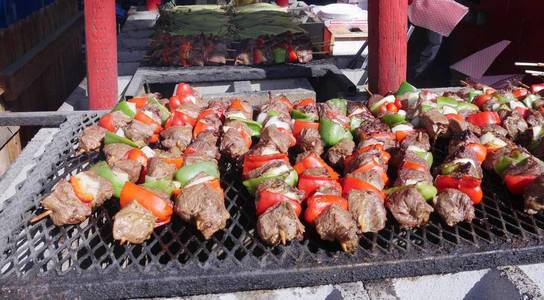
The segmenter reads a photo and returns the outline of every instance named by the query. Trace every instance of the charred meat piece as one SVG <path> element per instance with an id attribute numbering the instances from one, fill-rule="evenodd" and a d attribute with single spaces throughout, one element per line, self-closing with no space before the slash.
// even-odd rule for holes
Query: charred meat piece
<path id="1" fill-rule="evenodd" d="M 379 144 L 383 145 L 384 150 L 388 151 L 397 147 L 397 142 L 395 138 L 395 134 L 389 131 L 387 132 L 382 132 L 375 134 L 370 134 L 362 133 L 362 131 L 358 131 L 359 134 L 358 137 L 360 141 L 358 145 L 358 149 L 363 147 L 374 144 Z"/>
<path id="2" fill-rule="evenodd" d="M 286 170 L 290 167 L 284 161 L 280 160 L 273 160 L 267 162 L 261 166 L 252 170 L 247 173 L 247 179 L 251 179 L 260 177 L 265 173 L 273 169 L 278 168 L 285 166 Z"/>
<path id="3" fill-rule="evenodd" d="M 369 191 L 351 190 L 348 196 L 349 211 L 356 222 L 360 233 L 371 232 L 377 232 L 384 228 L 387 218 L 387 213 L 383 201 L 376 193 Z"/>
<path id="4" fill-rule="evenodd" d="M 384 188 L 385 184 L 383 180 L 379 171 L 375 169 L 371 169 L 365 172 L 356 172 L 348 174 L 352 177 L 359 179 L 372 185 L 378 189 L 378 190 L 382 190 Z"/>
<path id="5" fill-rule="evenodd" d="M 104 138 L 107 130 L 97 125 L 92 125 L 84 129 L 80 138 L 79 148 L 86 152 L 97 150 L 101 147 Z"/>
<path id="6" fill-rule="evenodd" d="M 486 158 L 483 163 L 482 166 L 487 170 L 493 170 L 493 169 L 495 165 L 502 157 L 506 156 L 510 156 L 511 152 L 514 150 L 512 147 L 506 146 L 493 151 L 488 151 Z"/>
<path id="7" fill-rule="evenodd" d="M 218 138 L 215 132 L 210 131 L 206 131 L 198 135 L 197 139 L 190 144 L 188 149 L 192 150 L 190 154 L 186 152 L 185 159 L 190 161 L 193 157 L 198 156 L 197 160 L 210 160 L 214 159 L 218 160 L 220 158 L 220 154 L 217 145 Z"/>
<path id="8" fill-rule="evenodd" d="M 452 135 L 448 146 L 448 153 L 452 154 L 456 152 L 467 145 L 472 144 L 480 144 L 480 139 L 472 132 L 468 130 L 466 130 Z"/>
<path id="9" fill-rule="evenodd" d="M 529 128 L 532 128 L 538 126 L 543 126 L 544 124 L 544 114 L 543 114 L 539 111 L 530 109 L 530 110 L 527 111 L 527 114 L 526 121 L 529 126 Z"/>
<path id="10" fill-rule="evenodd" d="M 168 180 L 172 180 L 176 171 L 176 166 L 173 164 L 165 162 L 165 160 L 157 157 L 153 157 L 148 161 L 147 176 L 151 177 L 157 180 L 164 179 Z"/>
<path id="11" fill-rule="evenodd" d="M 426 130 L 432 140 L 436 140 L 440 136 L 446 134 L 448 129 L 449 124 L 449 120 L 441 113 L 435 109 L 430 109 L 421 115 L 421 119 L 420 121 L 422 125 Z"/>
<path id="12" fill-rule="evenodd" d="M 288 241 L 293 240 L 300 240 L 304 232 L 304 228 L 295 212 L 294 208 L 285 200 L 269 208 L 257 218 L 257 231 L 261 239 L 271 245 L 276 245 L 280 243 L 284 244 Z M 293 188 L 280 179 L 272 179 L 266 181 L 258 186 L 256 196 L 256 205 L 261 201 L 260 196 L 262 192 L 267 191 L 276 194 L 287 194 L 298 195 L 301 200 L 303 195 L 297 190 Z"/>
<path id="13" fill-rule="evenodd" d="M 41 203 L 44 209 L 52 211 L 50 218 L 56 226 L 60 226 L 68 224 L 78 224 L 82 222 L 90 216 L 92 211 L 90 207 L 83 203 L 76 195 L 71 184 L 62 178 L 57 184 L 51 194 L 43 199 Z"/>
<path id="14" fill-rule="evenodd" d="M 362 153 L 358 153 L 350 162 L 346 167 L 347 168 L 343 171 L 346 173 L 350 173 L 356 170 L 360 167 L 366 163 L 371 160 L 373 160 L 379 163 L 387 172 L 387 163 L 381 159 L 377 150 L 373 149 L 370 150 Z"/>
<path id="15" fill-rule="evenodd" d="M 176 197 L 174 210 L 178 216 L 186 222 L 191 222 L 195 224 L 197 229 L 201 232 L 205 239 L 208 239 L 217 231 L 225 228 L 226 222 L 230 216 L 229 212 L 226 210 L 222 193 L 207 182 L 191 185 L 189 185 L 183 189 L 181 193 Z"/>
<path id="16" fill-rule="evenodd" d="M 141 163 L 137 161 L 133 160 L 122 159 L 124 160 L 119 160 L 115 162 L 111 165 L 112 171 L 126 173 L 128 176 L 129 181 L 134 183 L 137 182 L 140 176 L 142 167 Z"/>
<path id="17" fill-rule="evenodd" d="M 136 142 L 140 142 L 141 141 L 147 144 L 154 133 L 154 127 L 146 124 L 137 120 L 133 120 L 126 129 L 125 132 L 126 137 Z"/>
<path id="18" fill-rule="evenodd" d="M 502 118 L 502 122 L 503 126 L 508 132 L 508 134 L 514 141 L 519 139 L 519 137 L 529 129 L 527 122 L 523 118 L 518 112 L 514 111 L 508 113 L 506 117 Z"/>
<path id="19" fill-rule="evenodd" d="M 398 186 L 409 185 L 414 184 L 420 182 L 432 182 L 433 180 L 432 176 L 431 176 L 430 172 L 425 172 L 421 170 L 402 168 L 404 169 L 399 169 L 397 177 L 394 186 Z"/>
<path id="20" fill-rule="evenodd" d="M 529 185 L 526 188 L 524 192 L 524 199 L 525 211 L 529 214 L 535 214 L 543 210 L 544 210 L 544 176 L 540 175 Z"/>
<path id="21" fill-rule="evenodd" d="M 419 148 L 423 151 L 430 151 L 431 147 L 429 139 L 429 135 L 427 133 L 420 131 L 418 131 L 413 134 L 408 135 L 407 137 L 403 139 L 400 145 L 400 148 L 404 151 L 406 151 L 410 146 Z"/>
<path id="22" fill-rule="evenodd" d="M 355 147 L 355 143 L 350 139 L 343 139 L 337 144 L 328 149 L 326 155 L 327 160 L 333 165 L 336 166 L 341 165 L 346 157 L 351 155 Z"/>
<path id="23" fill-rule="evenodd" d="M 259 145 L 274 145 L 279 151 L 283 153 L 287 153 L 291 142 L 290 136 L 280 131 L 274 124 L 263 129 L 259 142 Z"/>
<path id="24" fill-rule="evenodd" d="M 449 122 L 449 130 L 450 134 L 457 134 L 464 131 L 468 130 L 472 132 L 476 135 L 478 136 L 482 135 L 482 129 L 475 125 L 469 122 L 462 120 L 450 119 Z"/>
<path id="25" fill-rule="evenodd" d="M 258 218 L 256 226 L 257 232 L 260 238 L 267 243 L 271 245 L 277 245 L 286 241 L 295 240 L 302 240 L 304 231 L 304 227 L 297 216 L 293 207 L 286 202 L 281 202 L 269 208 Z"/>
<path id="26" fill-rule="evenodd" d="M 387 207 L 398 222 L 402 227 L 411 228 L 418 227 L 427 224 L 431 212 L 433 212 L 433 208 L 428 204 L 415 187 L 409 187 L 393 193 L 387 198 L 386 203 Z"/>
<path id="27" fill-rule="evenodd" d="M 127 156 L 128 151 L 132 150 L 134 148 L 125 144 L 117 143 L 113 143 L 115 144 L 109 144 L 104 146 L 103 151 L 106 157 L 107 162 L 111 167 L 116 162 L 120 160 L 125 160 Z"/>
<path id="28" fill-rule="evenodd" d="M 192 138 L 192 127 L 189 125 L 181 125 L 179 126 L 174 126 L 167 129 L 161 132 L 161 136 L 162 140 L 161 144 L 168 149 L 172 149 L 176 148 L 182 152 L 190 143 Z"/>
<path id="29" fill-rule="evenodd" d="M 359 137 L 360 137 L 368 135 L 372 133 L 389 132 L 390 130 L 388 126 L 388 125 L 376 118 L 373 117 L 368 119 L 364 119 L 363 121 L 357 129 L 355 134 Z"/>
<path id="30" fill-rule="evenodd" d="M 298 144 L 299 149 L 303 152 L 313 152 L 317 154 L 317 155 L 321 155 L 324 151 L 324 144 L 322 140 L 318 129 L 314 128 L 307 128 L 303 129 L 299 135 Z"/>
<path id="31" fill-rule="evenodd" d="M 241 132 L 239 130 L 243 131 L 246 136 L 250 136 L 251 133 L 249 128 L 243 122 L 239 121 L 228 121 L 223 127 L 224 133 L 220 145 L 220 152 L 231 158 L 236 159 L 248 152 L 249 146 Z"/>
<path id="32" fill-rule="evenodd" d="M 113 126 L 117 129 L 122 129 L 124 130 L 127 126 L 132 120 L 132 119 L 122 112 L 120 111 L 113 111 L 115 112 L 111 112 Z"/>
<path id="33" fill-rule="evenodd" d="M 320 235 L 321 239 L 331 241 L 337 241 L 341 244 L 344 251 L 350 252 L 355 250 L 358 244 L 357 227 L 350 213 L 346 210 L 336 204 L 332 204 L 320 214 L 315 221 L 316 232 Z"/>
<path id="34" fill-rule="evenodd" d="M 508 135 L 508 131 L 499 125 L 495 124 L 490 124 L 481 130 L 481 134 L 491 133 L 495 136 L 501 138 L 503 138 L 507 136 Z"/>
<path id="35" fill-rule="evenodd" d="M 466 194 L 455 189 L 445 189 L 444 191 L 440 192 L 434 200 L 434 208 L 448 226 L 453 226 L 464 221 L 471 222 L 475 216 L 474 208 L 471 199 Z"/>
<path id="36" fill-rule="evenodd" d="M 120 240 L 122 245 L 125 241 L 131 243 L 140 244 L 149 239 L 153 231 L 156 221 L 155 216 L 136 201 L 132 201 L 118 212 L 114 217 L 113 228 L 113 236 L 115 240 Z"/>

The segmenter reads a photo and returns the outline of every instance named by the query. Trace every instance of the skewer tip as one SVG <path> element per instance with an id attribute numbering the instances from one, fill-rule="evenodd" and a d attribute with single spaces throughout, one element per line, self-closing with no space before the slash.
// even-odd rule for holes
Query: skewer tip
<path id="1" fill-rule="evenodd" d="M 279 230 L 279 233 L 282 245 L 286 245 L 287 241 L 285 232 L 283 230 Z"/>
<path id="2" fill-rule="evenodd" d="M 368 86 L 365 86 L 364 88 L 367 93 L 371 96 L 375 95 L 369 90 Z"/>
<path id="3" fill-rule="evenodd" d="M 467 82 L 463 80 L 458 81 L 464 86 L 467 87 L 471 85 Z"/>
<path id="4" fill-rule="evenodd" d="M 47 210 L 32 218 L 30 221 L 31 224 L 35 223 L 45 218 L 53 213 L 53 211 L 51 210 Z"/>
<path id="5" fill-rule="evenodd" d="M 349 252 L 348 245 L 347 247 L 347 243 L 343 242 L 342 241 L 341 246 L 342 250 L 345 252 Z"/>

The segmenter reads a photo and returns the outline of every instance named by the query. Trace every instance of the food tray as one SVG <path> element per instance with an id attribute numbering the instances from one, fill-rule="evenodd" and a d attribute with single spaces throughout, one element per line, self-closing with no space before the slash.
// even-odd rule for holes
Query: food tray
<path id="1" fill-rule="evenodd" d="M 112 217 L 119 207 L 116 201 L 111 201 L 93 213 L 91 218 L 80 225 L 56 227 L 48 218 L 29 225 L 29 220 L 36 214 L 40 199 L 47 194 L 58 180 L 81 170 L 99 158 L 98 154 L 74 156 L 79 134 L 84 127 L 96 121 L 99 115 L 69 116 L 42 156 L 38 157 L 36 166 L 28 172 L 28 179 L 17 187 L 17 194 L 0 207 L 0 294 L 6 298 L 118 298 L 171 296 L 323 284 L 391 277 L 400 277 L 478 269 L 510 264 L 544 262 L 544 219 L 542 215 L 530 216 L 522 212 L 519 198 L 510 199 L 505 188 L 496 176 L 485 174 L 483 185 L 485 197 L 481 205 L 476 206 L 476 219 L 471 223 L 448 228 L 434 213 L 427 227 L 414 230 L 401 230 L 394 221 L 388 221 L 386 228 L 377 234 L 364 234 L 354 255 L 343 253 L 335 243 L 321 241 L 309 226 L 303 241 L 291 243 L 287 246 L 269 247 L 260 242 L 255 231 L 254 203 L 240 183 L 240 176 L 232 165 L 225 161 L 221 162 L 222 184 L 225 192 L 227 208 L 232 216 L 225 229 L 206 241 L 189 225 L 185 224 L 176 216 L 171 224 L 156 229 L 152 237 L 142 245 L 120 245 L 112 240 Z"/>

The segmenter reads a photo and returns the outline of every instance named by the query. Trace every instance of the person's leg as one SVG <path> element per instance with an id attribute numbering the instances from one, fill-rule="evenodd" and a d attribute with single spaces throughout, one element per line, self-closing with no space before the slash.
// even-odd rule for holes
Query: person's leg
<path id="1" fill-rule="evenodd" d="M 439 51 L 442 44 L 443 37 L 439 34 L 428 30 L 426 30 L 426 34 L 425 45 L 422 50 L 419 56 L 420 58 L 418 63 L 414 67 L 414 78 L 418 78 L 432 63 L 435 59 Z"/>

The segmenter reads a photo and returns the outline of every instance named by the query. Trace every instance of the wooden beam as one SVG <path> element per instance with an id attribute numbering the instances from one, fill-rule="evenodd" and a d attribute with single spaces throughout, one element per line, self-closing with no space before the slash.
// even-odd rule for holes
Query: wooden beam
<path id="1" fill-rule="evenodd" d="M 82 20 L 82 14 L 78 13 L 57 30 L 50 34 L 37 45 L 25 53 L 23 56 L 0 71 L 0 89 L 4 90 L 3 98 L 7 101 L 12 101 L 18 98 L 20 94 L 28 88 L 53 62 L 57 61 L 57 57 L 62 56 L 65 47 L 69 45 L 69 39 L 66 37 L 71 34 L 78 34 L 80 27 L 79 25 Z"/>
<path id="2" fill-rule="evenodd" d="M 407 30 L 408 18 L 407 14 L 408 6 L 408 0 L 369 0 L 368 5 L 369 31 L 369 86 L 371 91 L 375 93 L 385 94 L 388 92 L 397 90 L 401 82 L 406 79 L 407 55 Z"/>
<path id="3" fill-rule="evenodd" d="M 58 126 L 64 122 L 68 116 L 72 115 L 89 114 L 103 114 L 107 111 L 73 111 L 69 112 L 57 111 L 41 111 L 39 112 L 0 112 L 0 126 Z"/>

